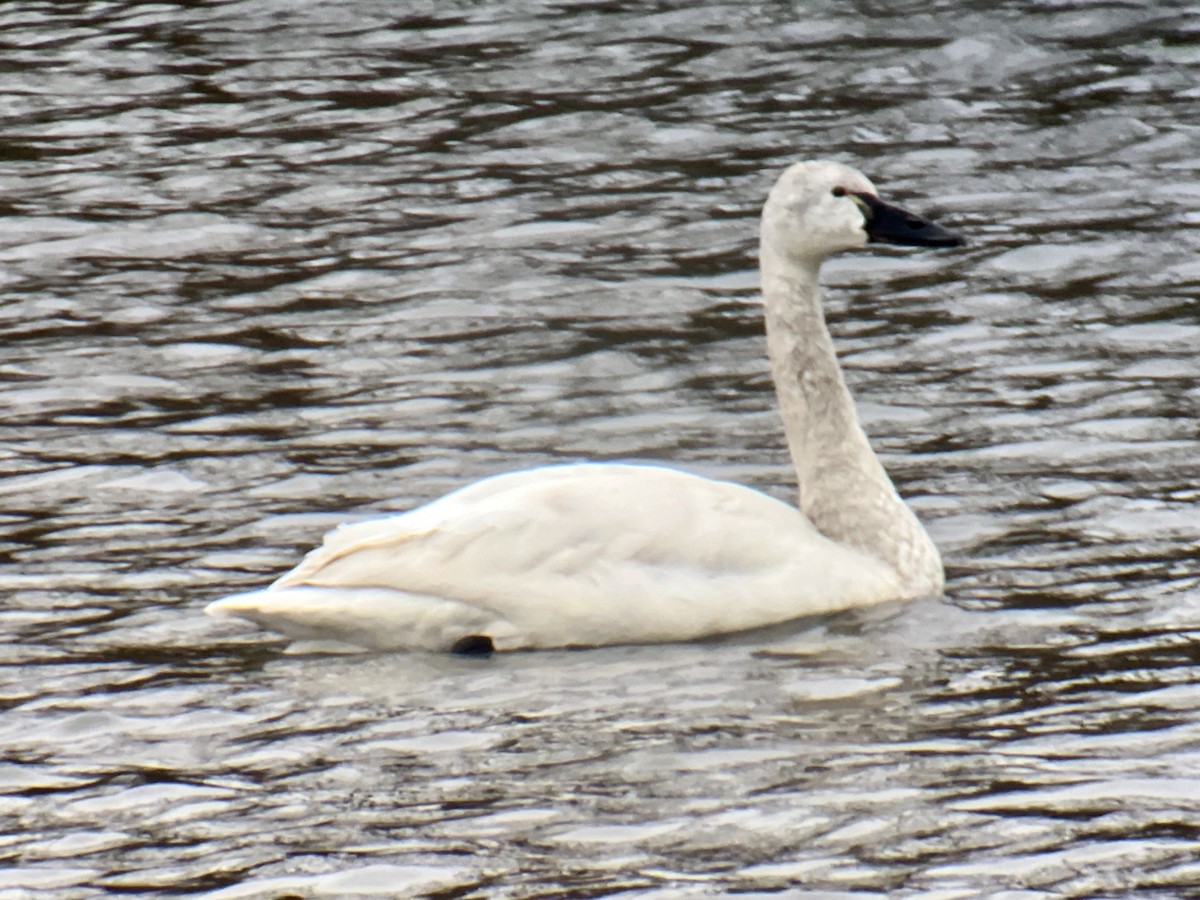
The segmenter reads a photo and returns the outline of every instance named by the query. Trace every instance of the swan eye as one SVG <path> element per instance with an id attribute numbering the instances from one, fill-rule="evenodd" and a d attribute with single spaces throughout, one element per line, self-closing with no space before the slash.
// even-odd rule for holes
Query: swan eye
<path id="1" fill-rule="evenodd" d="M 845 188 L 840 186 L 837 186 L 832 189 L 832 195 L 835 197 L 841 197 L 846 196 L 847 192 Z"/>

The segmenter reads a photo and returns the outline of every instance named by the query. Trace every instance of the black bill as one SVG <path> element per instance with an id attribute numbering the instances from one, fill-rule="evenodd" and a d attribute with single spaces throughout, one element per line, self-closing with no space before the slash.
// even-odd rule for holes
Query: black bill
<path id="1" fill-rule="evenodd" d="M 855 192 L 854 196 L 863 210 L 866 221 L 865 227 L 870 242 L 914 246 L 945 247 L 959 246 L 964 243 L 961 237 L 938 225 L 890 204 L 885 203 L 873 194 Z"/>

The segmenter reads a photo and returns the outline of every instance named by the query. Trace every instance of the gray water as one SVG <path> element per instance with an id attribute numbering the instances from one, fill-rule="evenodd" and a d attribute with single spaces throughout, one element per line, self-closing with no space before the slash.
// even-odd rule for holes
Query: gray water
<path id="1" fill-rule="evenodd" d="M 1200 377 L 1200 134 L 1200 10 L 1183 3 L 1009 2 L 768 3 L 764 2 L 9 2 L 0 7 L 0 549 L 0 898 L 129 896 L 534 898 L 754 896 L 866 898 L 1200 897 Z M 709 644 L 510 655 L 483 661 L 413 655 L 297 657 L 275 636 L 204 618 L 205 601 L 269 581 L 338 521 L 410 507 L 473 479 L 511 469 L 580 458 L 661 461 L 791 498 L 792 482 L 766 366 L 754 277 L 757 211 L 777 172 L 793 159 L 831 156 L 861 167 L 889 196 L 966 234 L 961 252 L 852 254 L 828 267 L 829 319 L 872 442 L 945 553 L 947 596 Z"/>

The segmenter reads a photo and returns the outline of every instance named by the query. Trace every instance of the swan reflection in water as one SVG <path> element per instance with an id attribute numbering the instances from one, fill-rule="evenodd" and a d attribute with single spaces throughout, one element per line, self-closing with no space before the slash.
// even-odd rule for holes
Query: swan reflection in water
<path id="1" fill-rule="evenodd" d="M 218 600 L 205 609 L 213 616 L 242 618 L 300 641 L 315 641 L 376 650 L 404 649 L 465 652 L 684 641 L 768 626 L 811 615 L 940 593 L 944 576 L 939 552 L 916 517 L 899 496 L 859 425 L 823 316 L 818 272 L 830 255 L 874 242 L 944 248 L 962 243 L 952 232 L 882 201 L 865 175 L 837 162 L 813 161 L 789 166 L 771 190 L 762 214 L 759 257 L 770 363 L 799 489 L 799 509 L 748 488 L 655 465 L 591 464 L 551 466 L 489 477 L 410 512 L 339 527 L 298 565 L 267 588 Z"/>

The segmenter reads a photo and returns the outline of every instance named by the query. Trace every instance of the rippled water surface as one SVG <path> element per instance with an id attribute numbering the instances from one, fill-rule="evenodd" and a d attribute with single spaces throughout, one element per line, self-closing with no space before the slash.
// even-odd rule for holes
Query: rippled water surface
<path id="1" fill-rule="evenodd" d="M 763 3 L 759 2 L 9 2 L 0 7 L 0 436 L 0 709 L 0 898 L 118 895 L 499 897 L 1200 897 L 1200 377 L 1200 86 L 1200 11 L 1184 3 L 1014 2 Z M 829 318 L 873 444 L 942 547 L 950 576 L 945 598 L 709 644 L 514 655 L 482 661 L 405 655 L 289 656 L 279 638 L 202 617 L 206 600 L 269 580 L 337 521 L 410 506 L 480 476 L 556 460 L 659 460 L 789 497 L 793 490 L 764 356 L 754 274 L 757 212 L 773 177 L 792 159 L 830 155 L 863 168 L 887 194 L 967 234 L 961 252 L 854 254 L 829 266 Z"/>

